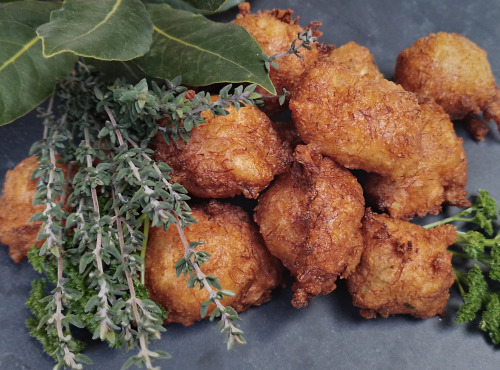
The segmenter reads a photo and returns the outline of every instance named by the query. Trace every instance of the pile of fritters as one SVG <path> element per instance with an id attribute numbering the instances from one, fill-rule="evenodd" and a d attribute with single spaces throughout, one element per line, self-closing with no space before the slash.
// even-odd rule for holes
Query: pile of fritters
<path id="1" fill-rule="evenodd" d="M 281 283 L 282 264 L 294 277 L 292 305 L 304 308 L 315 295 L 333 292 L 338 278 L 345 278 L 354 303 L 366 318 L 399 314 L 427 317 L 443 313 L 454 278 L 448 246 L 456 240 L 456 231 L 451 225 L 428 230 L 409 222 L 413 217 L 439 213 L 444 205 L 467 207 L 467 162 L 461 139 L 456 136 L 451 119 L 462 118 L 481 112 L 499 122 L 499 94 L 484 52 L 461 35 L 440 33 L 419 40 L 399 55 L 396 67 L 395 83 L 384 79 L 368 49 L 353 42 L 340 46 L 313 44 L 311 50 L 301 50 L 301 59 L 291 54 L 276 60 L 280 70 L 271 69 L 270 76 L 277 89 L 290 91 L 289 106 L 294 122 L 273 122 L 267 117 L 280 109 L 276 98 L 266 99 L 263 111 L 254 106 L 228 109 L 228 115 L 215 117 L 205 113 L 206 123 L 194 129 L 189 142 L 177 141 L 168 146 L 160 135 L 155 140 L 155 157 L 173 167 L 172 179 L 187 188 L 191 195 L 201 198 L 228 198 L 240 195 L 258 200 L 253 221 L 246 211 L 224 201 L 206 200 L 193 207 L 193 215 L 199 224 L 184 230 L 189 241 L 205 241 L 201 248 L 213 256 L 203 267 L 204 272 L 218 276 L 224 288 L 237 294 L 223 302 L 240 311 L 269 300 L 273 289 Z M 170 312 L 168 321 L 189 325 L 200 318 L 200 304 L 208 298 L 206 291 L 188 290 L 185 277 L 176 278 L 174 264 L 185 252 L 176 230 L 151 230 L 146 257 L 147 284 L 153 298 Z M 30 205 L 34 189 L 30 177 L 35 162 L 31 158 L 29 170 L 24 163 L 7 175 L 2 201 L 4 207 L 23 211 L 3 212 L 1 217 L 12 217 L 14 221 L 0 219 L 0 242 L 11 245 L 11 254 L 17 262 L 34 242 L 39 225 L 14 220 L 21 213 L 33 214 L 37 209 Z M 245 27 L 268 55 L 285 53 L 298 34 L 309 27 L 318 37 L 320 22 L 314 22 L 303 29 L 292 16 L 293 11 L 279 9 L 251 14 L 249 3 L 243 3 L 234 23 Z M 16 184 L 13 178 L 16 171 L 23 184 Z"/>

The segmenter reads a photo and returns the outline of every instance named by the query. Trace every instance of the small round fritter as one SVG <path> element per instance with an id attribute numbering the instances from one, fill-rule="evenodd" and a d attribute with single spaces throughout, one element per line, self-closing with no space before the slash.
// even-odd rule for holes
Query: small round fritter
<path id="1" fill-rule="evenodd" d="M 420 226 L 401 220 L 395 220 L 384 214 L 379 215 L 367 210 L 363 223 L 364 249 L 360 262 L 355 272 L 348 277 L 347 282 L 348 288 L 353 297 L 353 304 L 361 309 L 360 314 L 366 318 L 374 318 L 378 314 L 384 317 L 397 314 L 408 314 L 420 318 L 443 315 L 449 295 L 449 290 L 455 278 L 451 262 L 452 254 L 446 249 L 455 242 L 457 236 L 456 229 L 451 225 L 444 225 L 428 230 Z"/>
<path id="2" fill-rule="evenodd" d="M 375 63 L 374 58 L 370 51 L 366 48 L 352 41 L 337 48 L 331 49 L 323 58 L 323 59 L 345 64 L 355 73 L 360 76 L 364 76 L 372 79 L 379 80 L 384 78 L 382 74 Z"/>
<path id="3" fill-rule="evenodd" d="M 211 113 L 207 112 L 202 113 L 207 122 L 191 130 L 192 135 L 188 143 L 180 139 L 167 144 L 160 133 L 155 140 L 155 159 L 169 164 L 173 168 L 172 179 L 186 188 L 191 195 L 206 198 L 227 198 L 242 194 L 248 198 L 256 198 L 261 190 L 267 187 L 276 175 L 286 170 L 291 162 L 291 148 L 289 143 L 282 140 L 273 127 L 269 118 L 254 105 L 242 107 L 238 110 L 232 106 L 228 108 L 229 115 L 213 117 Z M 212 96 L 212 100 L 217 100 L 218 96 Z"/>
<path id="4" fill-rule="evenodd" d="M 239 312 L 270 300 L 272 290 L 282 283 L 282 267 L 279 261 L 270 255 L 264 244 L 256 226 L 244 210 L 234 205 L 220 203 L 214 200 L 203 206 L 193 207 L 192 212 L 198 224 L 186 227 L 185 234 L 188 242 L 203 241 L 203 244 L 197 247 L 196 251 L 205 251 L 211 255 L 209 261 L 202 265 L 202 271 L 207 275 L 212 275 L 217 277 L 222 287 L 235 293 L 235 297 L 224 297 L 221 304 L 232 307 Z M 187 277 L 176 275 L 175 263 L 184 255 L 183 245 L 175 226 L 171 226 L 166 232 L 159 226 L 150 230 L 145 263 L 146 269 L 146 285 L 151 295 L 151 299 L 160 304 L 169 312 L 166 322 L 177 322 L 187 326 L 201 319 L 200 312 L 201 303 L 208 299 L 207 289 L 200 290 L 198 286 L 190 290 L 187 285 Z M 208 315 L 215 308 L 213 304 L 209 306 Z"/>
<path id="5" fill-rule="evenodd" d="M 359 261 L 362 249 L 361 222 L 364 211 L 364 201 L 361 187 L 354 176 L 346 169 L 338 165 L 331 159 L 323 156 L 309 146 L 298 145 L 295 152 L 295 161 L 291 171 L 279 176 L 276 181 L 259 199 L 254 216 L 270 252 L 281 260 L 285 267 L 289 269 L 296 280 L 292 287 L 293 293 L 292 305 L 298 308 L 307 306 L 310 299 L 319 294 L 328 294 L 336 288 L 335 281 L 339 276 L 345 278 L 353 271 Z"/>
<path id="6" fill-rule="evenodd" d="M 469 39 L 459 34 L 440 32 L 417 40 L 411 47 L 402 51 L 397 58 L 394 80 L 408 90 L 414 92 L 421 97 L 434 99 L 450 116 L 452 120 L 464 118 L 468 113 L 477 114 L 492 107 L 498 107 L 499 93 L 488 61 L 486 52 Z"/>
<path id="7" fill-rule="evenodd" d="M 299 18 L 293 19 L 292 16 L 294 12 L 290 9 L 286 10 L 280 9 L 262 11 L 252 14 L 250 10 L 250 5 L 247 1 L 239 5 L 240 13 L 233 22 L 245 28 L 254 38 L 260 45 L 266 55 L 271 56 L 283 53 L 290 49 L 292 42 L 297 39 L 298 34 L 303 32 L 307 29 L 312 29 L 314 37 L 320 37 L 322 33 L 317 30 L 322 24 L 318 21 L 312 22 L 304 28 L 298 24 Z M 279 69 L 271 67 L 269 74 L 278 94 L 282 94 L 284 88 L 288 91 L 292 90 L 295 83 L 304 70 L 313 65 L 324 51 L 322 46 L 316 42 L 310 45 L 312 50 L 300 49 L 299 51 L 301 59 L 294 55 L 288 55 L 274 60 Z M 282 109 L 280 106 L 277 98 L 264 99 L 265 104 L 264 111 L 271 115 L 277 113 Z M 257 92 L 265 95 L 270 94 L 265 90 L 258 87 Z"/>
<path id="8" fill-rule="evenodd" d="M 300 135 L 305 143 L 318 145 L 323 154 L 331 157 L 340 164 L 352 169 L 360 169 L 396 178 L 415 172 L 421 153 L 421 139 L 423 124 L 420 117 L 420 109 L 415 94 L 406 91 L 401 87 L 385 79 L 375 80 L 357 75 L 344 64 L 328 61 L 318 63 L 303 74 L 290 102 L 293 117 Z"/>
<path id="9" fill-rule="evenodd" d="M 27 256 L 28 251 L 35 245 L 40 247 L 44 241 L 36 241 L 42 223 L 37 221 L 28 222 L 35 213 L 44 211 L 44 206 L 40 205 L 33 205 L 33 200 L 36 194 L 36 186 L 37 180 L 31 178 L 34 170 L 38 167 L 38 159 L 34 156 L 30 156 L 22 161 L 12 170 L 7 171 L 4 185 L 0 202 L 2 209 L 0 213 L 0 243 L 4 244 L 9 247 L 9 254 L 14 261 L 18 263 Z M 58 163 L 58 167 L 66 171 L 66 166 Z"/>
<path id="10" fill-rule="evenodd" d="M 423 217 L 427 214 L 438 214 L 441 210 L 443 204 L 464 207 L 471 206 L 465 189 L 467 181 L 467 161 L 461 138 L 457 138 L 453 125 L 448 116 L 440 106 L 433 101 L 429 100 L 421 104 L 421 116 L 424 123 L 422 134 L 422 143 L 423 153 L 417 171 L 414 175 L 396 180 L 376 174 L 368 174 L 363 184 L 367 201 L 374 204 L 380 209 L 386 211 L 394 218 L 408 220 L 415 216 Z"/>

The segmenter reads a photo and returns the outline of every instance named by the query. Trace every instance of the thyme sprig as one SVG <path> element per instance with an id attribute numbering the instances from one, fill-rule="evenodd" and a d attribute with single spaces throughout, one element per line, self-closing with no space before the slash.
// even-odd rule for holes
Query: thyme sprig
<path id="1" fill-rule="evenodd" d="M 233 309 L 222 305 L 223 296 L 234 294 L 221 287 L 216 277 L 203 274 L 201 266 L 210 256 L 204 252 L 194 252 L 193 244 L 188 243 L 184 234 L 185 227 L 196 223 L 186 201 L 190 199 L 183 187 L 170 181 L 170 168 L 166 163 L 153 161 L 149 144 L 160 128 L 166 140 L 189 139 L 191 130 L 205 121 L 201 113 L 208 110 L 215 115 L 226 114 L 230 104 L 238 109 L 241 105 L 250 104 L 260 95 L 254 93 L 255 86 L 239 87 L 230 95 L 231 85 L 221 89 L 219 100 L 211 101 L 210 95 L 203 92 L 193 94 L 180 85 L 180 79 L 169 81 L 162 87 L 144 80 L 133 86 L 118 81 L 109 89 L 88 66 L 81 64 L 77 73 L 60 83 L 56 93 L 62 108 L 58 119 L 53 114 L 46 114 L 44 138 L 33 146 L 33 154 L 38 154 L 40 168 L 34 173 L 39 179 L 36 203 L 45 205 L 45 211 L 33 216 L 44 224 L 39 237 L 46 240 L 40 251 L 33 249 L 30 253 L 30 262 L 46 277 L 34 285 L 28 305 L 33 314 L 28 323 L 32 334 L 43 343 L 60 367 L 81 368 L 89 359 L 80 353 L 83 344 L 72 337 L 72 327 L 86 328 L 92 332 L 94 339 L 106 340 L 112 346 L 139 349 L 124 366 L 141 365 L 153 370 L 155 359 L 168 357 L 167 352 L 150 350 L 149 344 L 165 330 L 162 325 L 166 312 L 149 298 L 144 285 L 144 258 L 149 224 L 166 228 L 175 225 L 184 243 L 187 269 L 197 277 L 197 283 L 189 282 L 189 287 L 198 284 L 207 290 L 207 302 L 201 306 L 205 313 L 209 303 L 217 305 L 210 318 L 221 317 L 221 331 L 227 334 L 228 348 L 234 343 L 244 343 L 243 332 L 237 326 L 238 316 Z M 68 196 L 64 206 L 55 199 L 63 197 L 66 182 L 63 171 L 55 165 L 59 154 L 61 160 L 75 167 Z M 45 297 L 46 280 L 56 288 Z"/>
<path id="2" fill-rule="evenodd" d="M 69 328 L 70 324 L 79 327 L 83 326 L 81 320 L 74 315 L 65 314 L 72 301 L 80 298 L 79 293 L 66 287 L 67 279 L 64 275 L 64 233 L 65 227 L 63 221 L 66 217 L 66 213 L 62 208 L 63 191 L 65 187 L 64 172 L 57 166 L 56 151 L 71 136 L 64 126 L 67 116 L 62 116 L 60 124 L 52 125 L 51 109 L 54 99 L 50 99 L 49 110 L 45 115 L 43 139 L 32 147 L 31 154 L 39 154 L 39 168 L 35 171 L 34 176 L 39 178 L 37 185 L 37 193 L 34 199 L 34 204 L 44 205 L 46 209 L 33 215 L 32 220 L 44 222 L 36 240 L 45 240 L 38 254 L 43 256 L 55 266 L 53 281 L 55 287 L 48 296 L 44 297 L 40 302 L 44 309 L 35 313 L 39 321 L 33 331 L 39 332 L 44 331 L 52 341 L 50 354 L 61 364 L 78 369 L 83 367 L 77 362 L 88 362 L 89 358 L 77 352 L 81 345 L 72 338 Z"/>
<path id="3" fill-rule="evenodd" d="M 271 68 L 279 69 L 279 66 L 273 61 L 288 55 L 294 55 L 299 58 L 301 58 L 300 52 L 300 48 L 304 48 L 310 51 L 312 48 L 310 44 L 314 43 L 318 38 L 313 36 L 313 30 L 309 28 L 297 34 L 297 38 L 293 40 L 288 50 L 284 52 L 275 54 L 271 56 L 269 56 L 265 62 L 265 67 L 269 72 Z M 296 43 L 299 41 L 299 44 Z"/>

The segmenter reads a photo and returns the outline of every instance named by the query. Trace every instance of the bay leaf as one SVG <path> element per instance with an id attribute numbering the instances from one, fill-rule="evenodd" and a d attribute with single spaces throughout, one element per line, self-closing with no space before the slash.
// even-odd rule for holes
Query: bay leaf
<path id="1" fill-rule="evenodd" d="M 227 1 L 223 0 L 183 0 L 187 3 L 193 7 L 197 9 L 204 10 L 212 12 L 216 11 Z"/>
<path id="2" fill-rule="evenodd" d="M 164 4 L 160 5 L 151 4 L 146 7 L 150 13 L 154 26 L 153 42 L 148 53 L 136 60 L 139 67 L 148 74 L 157 78 L 166 78 L 171 79 L 177 76 L 182 76 L 182 82 L 189 85 L 202 86 L 223 82 L 241 83 L 246 82 L 258 84 L 273 94 L 277 93 L 264 66 L 264 54 L 260 46 L 244 28 L 231 23 L 219 23 L 211 21 L 200 15 L 176 9 Z"/>
<path id="3" fill-rule="evenodd" d="M 70 54 L 62 54 L 49 59 L 44 57 L 42 51 L 42 41 L 36 34 L 36 28 L 49 20 L 50 12 L 58 8 L 61 4 L 42 2 L 30 1 L 26 2 L 13 2 L 0 6 L 0 125 L 9 123 L 29 112 L 44 101 L 52 92 L 57 79 L 68 74 L 73 69 L 76 57 Z"/>
<path id="4" fill-rule="evenodd" d="M 245 0 L 214 0 L 210 1 L 198 0 L 147 0 L 148 3 L 161 4 L 168 4 L 174 8 L 192 12 L 197 14 L 210 15 L 226 11 L 231 8 L 236 6 Z"/>
<path id="5" fill-rule="evenodd" d="M 142 55 L 148 51 L 152 39 L 153 27 L 148 13 L 140 0 L 66 0 L 61 8 L 51 14 L 50 22 L 39 27 L 37 33 L 43 40 L 43 47 L 44 55 L 48 57 L 64 52 L 71 52 L 81 56 L 104 60 L 130 60 Z"/>
<path id="6" fill-rule="evenodd" d="M 142 71 L 136 64 L 131 61 L 105 61 L 89 58 L 84 58 L 84 63 L 95 67 L 102 75 L 103 80 L 112 84 L 117 79 L 122 79 L 128 83 L 135 84 L 139 82 L 140 80 L 145 78 L 150 80 L 151 78 Z"/>

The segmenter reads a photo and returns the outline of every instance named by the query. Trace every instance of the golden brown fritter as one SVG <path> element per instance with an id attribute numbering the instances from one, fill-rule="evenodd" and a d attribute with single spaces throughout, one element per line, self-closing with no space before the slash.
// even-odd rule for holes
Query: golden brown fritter
<path id="1" fill-rule="evenodd" d="M 303 74 L 291 98 L 290 106 L 298 131 L 304 142 L 318 145 L 322 153 L 333 158 L 340 164 L 352 169 L 360 169 L 396 178 L 407 175 L 415 171 L 421 154 L 421 133 L 423 125 L 420 116 L 420 109 L 416 97 L 399 86 L 385 79 L 375 80 L 358 75 L 342 64 L 329 61 L 318 63 Z"/>
<path id="2" fill-rule="evenodd" d="M 352 41 L 331 50 L 323 57 L 323 59 L 345 64 L 355 73 L 360 76 L 364 76 L 372 79 L 379 80 L 384 78 L 382 74 L 375 63 L 374 58 L 370 51 L 366 48 Z"/>
<path id="3" fill-rule="evenodd" d="M 411 47 L 402 51 L 397 58 L 394 80 L 406 89 L 414 92 L 424 98 L 432 98 L 449 114 L 452 120 L 464 118 L 468 113 L 478 114 L 483 111 L 491 112 L 489 117 L 500 124 L 500 116 L 494 113 L 500 109 L 499 100 L 500 94 L 488 61 L 486 52 L 469 39 L 459 34 L 440 32 L 417 40 Z"/>
<path id="4" fill-rule="evenodd" d="M 292 287 L 294 292 L 292 304 L 298 308 L 307 306 L 310 299 L 319 294 L 328 294 L 336 288 L 335 280 L 339 277 L 345 278 L 353 271 L 359 260 L 362 248 L 361 221 L 364 211 L 364 201 L 361 187 L 354 176 L 347 170 L 308 146 L 298 145 L 295 152 L 295 161 L 291 171 L 279 176 L 276 181 L 259 199 L 254 216 L 268 248 L 273 255 L 278 257 L 296 279 Z"/>
<path id="5" fill-rule="evenodd" d="M 210 260 L 202 265 L 203 273 L 217 277 L 223 289 L 228 289 L 235 293 L 235 297 L 225 297 L 221 302 L 226 306 L 231 306 L 240 313 L 252 306 L 261 304 L 271 299 L 271 291 L 282 282 L 282 267 L 278 260 L 270 255 L 264 244 L 256 226 L 244 210 L 234 205 L 220 203 L 213 200 L 204 206 L 192 207 L 193 215 L 199 224 L 186 227 L 185 234 L 188 242 L 203 241 L 203 244 L 197 247 L 197 251 L 205 251 L 211 255 Z M 160 304 L 169 312 L 166 322 L 178 322 L 188 326 L 201 319 L 200 312 L 201 303 L 209 298 L 206 289 L 201 290 L 197 287 L 193 289 L 187 288 L 187 278 L 182 275 L 176 277 L 175 263 L 184 255 L 184 249 L 176 227 L 172 226 L 166 232 L 159 226 L 150 230 L 145 263 L 146 269 L 146 284 L 151 295 L 151 299 Z M 215 308 L 213 304 L 209 307 L 208 314 Z"/>
<path id="6" fill-rule="evenodd" d="M 430 99 L 429 101 L 421 103 L 421 116 L 424 123 L 422 134 L 422 146 L 423 150 L 417 171 L 414 175 L 396 180 L 376 174 L 369 174 L 363 184 L 367 200 L 377 205 L 379 209 L 386 211 L 394 218 L 408 220 L 415 216 L 424 217 L 427 213 L 438 214 L 441 210 L 443 204 L 465 207 L 471 206 L 465 190 L 467 179 L 467 161 L 461 138 L 457 137 L 449 117 L 440 106 Z"/>
<path id="7" fill-rule="evenodd" d="M 256 198 L 261 191 L 268 186 L 276 174 L 283 172 L 289 167 L 291 160 L 291 151 L 290 144 L 282 140 L 272 126 L 269 118 L 255 106 L 249 106 L 241 107 L 238 111 L 231 105 L 228 115 L 214 117 L 208 112 L 201 113 L 207 121 L 191 131 L 192 135 L 188 143 L 182 140 L 172 141 L 170 145 L 166 143 L 162 136 L 158 134 L 155 141 L 155 159 L 165 162 L 171 166 L 173 170 L 172 179 L 186 188 L 191 195 L 208 198 L 226 198 L 241 194 L 248 198 Z M 217 100 L 218 96 L 212 96 L 213 100 Z"/>
<path id="8" fill-rule="evenodd" d="M 292 16 L 294 12 L 289 9 L 287 10 L 279 9 L 259 11 L 253 15 L 250 10 L 250 5 L 247 1 L 239 5 L 240 13 L 233 22 L 245 28 L 255 39 L 260 45 L 266 55 L 271 56 L 286 52 L 290 47 L 293 41 L 297 39 L 298 34 L 303 32 L 307 29 L 312 29 L 314 37 L 320 37 L 322 33 L 318 29 L 322 24 L 318 21 L 312 22 L 304 28 L 298 24 L 299 18 L 293 19 Z M 281 58 L 275 59 L 275 63 L 278 65 L 279 69 L 271 68 L 269 74 L 278 94 L 282 94 L 284 87 L 287 91 L 291 91 L 295 83 L 304 70 L 313 65 L 324 51 L 323 46 L 315 42 L 311 46 L 312 50 L 299 49 L 301 59 L 294 55 L 287 55 Z M 271 115 L 279 112 L 282 108 L 280 106 L 277 98 L 265 99 L 265 104 L 264 111 Z M 266 95 L 270 94 L 265 90 L 258 87 L 257 92 Z"/>
<path id="9" fill-rule="evenodd" d="M 360 262 L 355 272 L 347 278 L 348 288 L 353 297 L 354 305 L 361 308 L 360 314 L 366 318 L 374 318 L 378 314 L 384 317 L 397 314 L 408 314 L 420 318 L 443 315 L 449 295 L 449 289 L 455 280 L 451 262 L 451 253 L 447 251 L 448 246 L 454 243 L 457 237 L 456 230 L 452 225 L 443 225 L 433 229 L 427 230 L 420 226 L 401 220 L 395 220 L 384 214 L 379 215 L 367 210 L 363 223 L 364 249 Z"/>
<path id="10" fill-rule="evenodd" d="M 36 186 L 37 180 L 32 180 L 31 177 L 34 170 L 38 167 L 36 156 L 30 156 L 22 161 L 12 170 L 7 171 L 4 185 L 0 199 L 0 204 L 2 209 L 0 213 L 0 243 L 4 244 L 9 247 L 9 254 L 14 261 L 18 263 L 26 256 L 28 252 L 35 244 L 40 247 L 44 241 L 36 241 L 36 239 L 41 227 L 41 222 L 29 222 L 30 218 L 36 213 L 44 210 L 44 206 L 40 205 L 33 205 L 33 200 L 36 193 Z M 65 171 L 66 171 L 66 166 L 62 164 L 57 165 Z"/>

